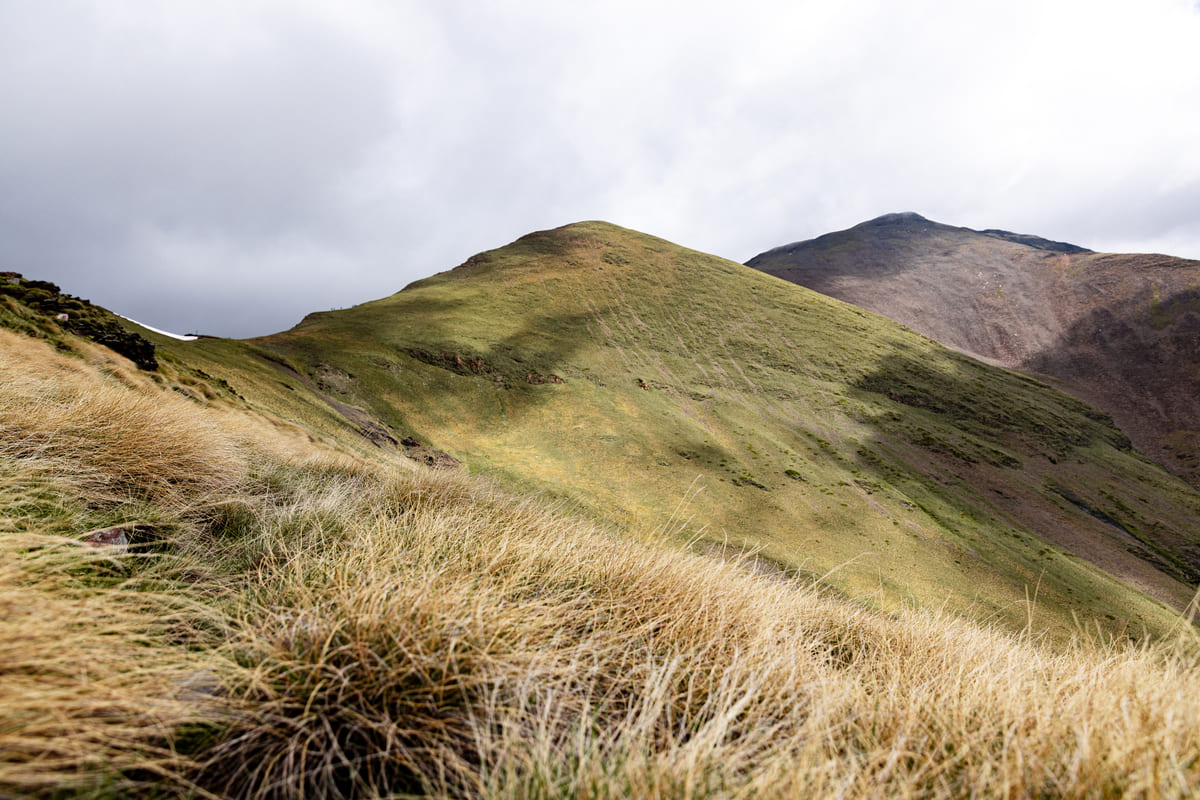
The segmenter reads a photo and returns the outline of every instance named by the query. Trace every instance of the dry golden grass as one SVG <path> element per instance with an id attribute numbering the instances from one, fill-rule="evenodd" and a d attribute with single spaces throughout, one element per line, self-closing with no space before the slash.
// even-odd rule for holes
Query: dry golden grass
<path id="1" fill-rule="evenodd" d="M 19 462 L 25 475 L 65 480 L 76 494 L 95 504 L 120 504 L 140 500 L 176 507 L 223 498 L 240 491 L 255 468 L 280 463 L 309 464 L 326 471 L 340 472 L 360 464 L 362 459 L 318 445 L 296 427 L 216 406 L 165 389 L 141 373 L 129 369 L 99 346 L 80 344 L 88 359 L 67 356 L 54 351 L 49 345 L 0 329 L 0 457 Z"/>
<path id="2" fill-rule="evenodd" d="M 1130 649 L 1087 641 L 1055 652 L 1037 642 L 919 611 L 889 618 L 723 562 L 610 537 L 534 505 L 476 493 L 473 504 L 369 519 L 334 549 L 298 554 L 261 578 L 270 589 L 256 597 L 235 647 L 254 672 L 237 731 L 217 750 L 222 794 L 281 796 L 394 792 L 496 797 L 738 797 L 1189 796 L 1200 777 L 1200 673 L 1191 657 L 1162 646 Z"/>
<path id="3" fill-rule="evenodd" d="M 99 380 L 96 368 L 89 363 L 55 354 L 48 345 L 29 341 L 7 331 L 0 331 L 0 455 L 20 461 L 26 473 L 67 480 L 81 496 L 93 502 L 120 503 L 134 498 L 177 503 L 199 495 L 228 491 L 246 476 L 246 458 L 241 445 L 193 402 L 149 388 L 135 389 L 130 378 L 117 373 Z"/>
<path id="4" fill-rule="evenodd" d="M 106 558 L 57 537 L 7 533 L 0 537 L 0 796 L 104 788 L 116 795 L 168 782 L 182 785 L 181 772 L 190 765 L 172 746 L 185 729 L 217 718 L 216 699 L 195 691 L 220 664 L 217 653 L 167 644 L 192 624 L 195 612 L 182 597 L 117 583 L 103 588 L 80 579 L 86 572 L 104 572 Z"/>
<path id="5" fill-rule="evenodd" d="M 412 794 L 453 797 L 1188 797 L 1200 782 L 1200 673 L 1194 640 L 1138 646 L 1089 639 L 1057 646 L 920 610 L 884 615 L 740 564 L 683 552 L 664 541 L 621 538 L 535 499 L 512 499 L 469 477 L 369 463 L 280 438 L 267 423 L 202 407 L 148 384 L 0 336 L 0 770 L 0 795 L 51 795 L 60 788 L 117 796 L 360 797 Z M 111 559 L 44 532 L 121 516 L 123 506 L 175 525 L 156 547 Z"/>

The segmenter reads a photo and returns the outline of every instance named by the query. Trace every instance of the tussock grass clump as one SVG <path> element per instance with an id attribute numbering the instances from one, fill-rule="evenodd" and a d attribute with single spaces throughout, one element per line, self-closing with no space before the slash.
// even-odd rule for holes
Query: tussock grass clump
<path id="1" fill-rule="evenodd" d="M 0 457 L 19 460 L 27 473 L 68 480 L 75 492 L 91 501 L 112 504 L 138 498 L 174 503 L 201 495 L 229 491 L 248 474 L 244 445 L 191 402 L 158 391 L 138 390 L 116 379 L 98 380 L 95 369 L 87 363 L 59 356 L 47 345 L 28 341 L 8 331 L 0 331 Z"/>
<path id="2" fill-rule="evenodd" d="M 10 513 L 0 517 L 0 528 L 39 526 L 68 535 L 106 524 L 130 526 L 137 551 L 144 553 L 149 549 L 191 559 L 198 570 L 241 571 L 286 539 L 294 546 L 309 531 L 341 528 L 347 497 L 360 489 L 361 458 L 317 446 L 306 437 L 249 414 L 205 406 L 161 387 L 143 375 L 124 373 L 102 355 L 89 361 L 56 353 L 49 346 L 0 330 L 0 494 Z"/>
<path id="3" fill-rule="evenodd" d="M 91 565 L 106 558 L 58 537 L 6 533 L 0 537 L 0 795 L 50 795 L 67 791 L 120 794 L 186 785 L 181 776 L 190 763 L 174 746 L 187 731 L 207 726 L 220 716 L 218 698 L 203 691 L 223 668 L 218 651 L 170 645 L 189 629 L 197 610 L 181 596 L 118 583 L 102 588 L 85 579 Z"/>
<path id="4" fill-rule="evenodd" d="M 244 708 L 202 779 L 212 789 L 237 796 L 420 794 L 491 797 L 1010 796 L 1188 796 L 1200 775 L 1200 671 L 1183 650 L 1083 642 L 1063 649 L 926 612 L 884 616 L 799 586 L 665 546 L 618 539 L 529 502 L 506 500 L 474 486 L 473 502 L 364 518 L 337 546 L 301 553 L 265 571 L 233 648 L 252 676 L 241 695 Z"/>
<path id="5" fill-rule="evenodd" d="M 0 335 L 0 772 L 0 795 L 50 795 L 59 790 L 126 796 L 315 797 L 439 796 L 446 797 L 1188 797 L 1200 783 L 1200 670 L 1195 639 L 1138 646 L 1086 638 L 1060 645 L 918 610 L 884 614 L 742 564 L 688 553 L 670 542 L 618 536 L 534 498 L 516 499 L 468 476 L 372 462 L 278 437 L 268 423 L 200 407 L 139 380 L 118 380 L 46 350 L 33 358 Z M 126 505 L 179 527 L 169 547 L 114 556 L 45 533 L 120 512 Z"/>

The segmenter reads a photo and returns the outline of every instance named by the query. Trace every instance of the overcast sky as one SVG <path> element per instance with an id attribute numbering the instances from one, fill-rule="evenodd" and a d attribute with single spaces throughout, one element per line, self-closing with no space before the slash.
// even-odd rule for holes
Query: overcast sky
<path id="1" fill-rule="evenodd" d="M 56 281 L 66 290 L 162 329 L 245 337 L 287 329 L 306 313 L 372 300 L 529 232 L 585 219 L 604 219 L 736 260 L 894 211 L 914 211 L 948 224 L 1011 229 L 1116 252 L 1158 251 L 1200 259 L 1200 5 L 1194 0 L 736 0 L 330 0 L 323 2 L 236 0 L 0 0 L 0 268 Z"/>

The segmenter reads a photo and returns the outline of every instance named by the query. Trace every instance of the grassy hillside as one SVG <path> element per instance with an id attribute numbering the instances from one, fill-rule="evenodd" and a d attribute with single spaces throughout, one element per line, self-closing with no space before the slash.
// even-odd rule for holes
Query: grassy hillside
<path id="1" fill-rule="evenodd" d="M 275 361 L 240 354 L 248 365 L 228 381 L 247 397 L 256 385 L 288 385 L 286 406 L 309 418 L 322 413 L 340 416 L 386 452 L 417 442 L 511 486 L 548 492 L 574 508 L 628 531 L 666 529 L 701 552 L 756 552 L 765 563 L 888 610 L 913 602 L 1023 628 L 1035 596 L 1034 627 L 1069 635 L 1082 623 L 1133 636 L 1169 629 L 1200 578 L 1200 499 L 1194 490 L 1138 456 L 1104 414 L 1035 380 L 973 361 L 880 317 L 733 263 L 604 223 L 585 223 L 530 235 L 386 298 L 347 310 L 312 315 L 292 331 L 249 343 L 163 343 L 165 351 L 213 359 L 204 369 L 216 374 L 235 348 L 255 348 Z"/>
<path id="2" fill-rule="evenodd" d="M 741 562 L 685 553 L 671 534 L 630 523 L 624 531 L 578 518 L 572 505 L 513 495 L 460 470 L 431 470 L 366 442 L 361 453 L 337 442 L 331 422 L 299 391 L 305 384 L 246 349 L 222 342 L 197 343 L 206 360 L 184 363 L 159 341 L 159 371 L 145 372 L 110 350 L 38 323 L 39 338 L 0 329 L 0 793 L 20 797 L 694 797 L 1065 796 L 1187 797 L 1200 780 L 1200 648 L 1186 621 L 1157 645 L 1081 635 L 1068 644 L 909 608 L 886 614 Z M 124 530 L 128 545 L 87 546 L 89 533 Z M 569 382 L 512 391 L 558 390 L 577 381 L 557 362 Z M 533 397 L 509 420 L 534 411 Z"/>

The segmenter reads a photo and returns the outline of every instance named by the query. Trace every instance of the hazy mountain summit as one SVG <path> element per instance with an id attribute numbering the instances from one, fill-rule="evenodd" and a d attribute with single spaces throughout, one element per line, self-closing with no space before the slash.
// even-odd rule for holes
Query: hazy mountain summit
<path id="1" fill-rule="evenodd" d="M 819 259 L 830 247 L 844 246 L 851 236 L 880 248 L 879 255 L 884 256 L 884 261 L 867 260 L 854 264 L 850 268 L 882 267 L 891 262 L 885 248 L 899 244 L 906 238 L 916 235 L 931 236 L 946 244 L 963 244 L 978 236 L 1021 244 L 1032 248 L 1051 252 L 1082 253 L 1091 251 L 1077 245 L 1045 239 L 1041 237 L 996 229 L 977 231 L 968 228 L 956 227 L 932 221 L 914 212 L 899 212 L 884 215 L 862 223 L 848 230 L 824 234 L 814 239 L 790 243 L 767 251 L 751 259 L 747 265 L 768 271 L 763 265 L 776 265 L 788 258 L 801 256 Z"/>
<path id="2" fill-rule="evenodd" d="M 1140 450 L 1196 484 L 1200 479 L 1200 262 L 1162 255 L 1123 255 L 1096 253 L 1076 245 L 997 230 L 978 231 L 934 222 L 912 213 L 889 214 L 845 230 L 769 250 L 749 260 L 747 265 L 887 316 L 957 350 L 994 363 L 1055 379 L 1069 392 L 1107 411 Z"/>

